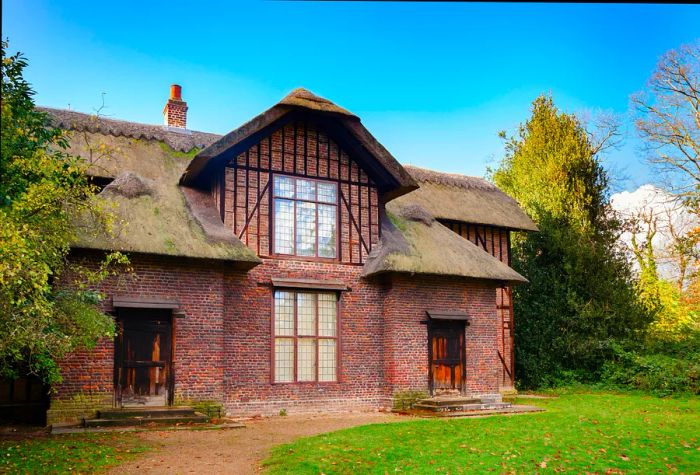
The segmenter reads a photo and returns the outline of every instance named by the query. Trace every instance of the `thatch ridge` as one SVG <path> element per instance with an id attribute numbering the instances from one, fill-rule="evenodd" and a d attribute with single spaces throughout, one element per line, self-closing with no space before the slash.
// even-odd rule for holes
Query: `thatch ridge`
<path id="1" fill-rule="evenodd" d="M 211 133 L 181 129 L 159 125 L 146 124 L 108 118 L 101 116 L 68 110 L 45 107 L 36 107 L 39 111 L 47 113 L 51 121 L 51 125 L 58 128 L 80 132 L 97 133 L 119 137 L 124 137 L 162 142 L 166 144 L 175 151 L 186 153 L 196 149 L 202 149 L 219 139 L 220 135 Z"/>
<path id="2" fill-rule="evenodd" d="M 499 191 L 497 187 L 483 178 L 453 173 L 443 172 L 411 165 L 404 165 L 404 167 L 417 182 L 426 182 L 441 185 L 452 186 L 467 189 L 477 189 L 487 191 Z"/>
<path id="3" fill-rule="evenodd" d="M 316 95 L 302 87 L 293 90 L 279 102 L 279 104 L 292 106 L 324 112 L 339 114 L 357 119 L 357 116 L 345 109 L 335 104 L 331 101 L 325 98 Z"/>

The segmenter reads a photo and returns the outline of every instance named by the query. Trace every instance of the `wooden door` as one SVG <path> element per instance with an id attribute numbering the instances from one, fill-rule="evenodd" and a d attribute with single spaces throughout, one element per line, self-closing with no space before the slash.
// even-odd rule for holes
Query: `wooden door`
<path id="1" fill-rule="evenodd" d="M 429 325 L 429 357 L 430 361 L 429 382 L 430 390 L 432 394 L 463 392 L 466 375 L 465 364 L 465 325 L 463 321 L 441 320 L 432 320 Z"/>
<path id="2" fill-rule="evenodd" d="M 172 403 L 172 328 L 170 311 L 139 309 L 120 312 L 119 331 L 116 348 L 117 368 L 116 378 L 118 406 L 162 406 Z"/>

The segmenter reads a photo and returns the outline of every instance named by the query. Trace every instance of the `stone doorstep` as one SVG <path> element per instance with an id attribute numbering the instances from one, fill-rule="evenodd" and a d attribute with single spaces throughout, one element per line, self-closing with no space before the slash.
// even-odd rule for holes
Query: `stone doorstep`
<path id="1" fill-rule="evenodd" d="M 512 403 L 476 403 L 440 405 L 423 404 L 418 403 L 413 406 L 414 409 L 438 413 L 449 412 L 465 412 L 472 411 L 495 410 L 507 409 L 511 407 Z"/>
<path id="2" fill-rule="evenodd" d="M 448 406 L 460 405 L 473 404 L 481 404 L 482 400 L 477 398 L 459 397 L 432 397 L 434 398 L 425 399 L 418 401 L 417 404 L 428 406 L 433 406 L 437 407 Z"/>
<path id="3" fill-rule="evenodd" d="M 203 423 L 208 422 L 209 418 L 201 413 L 195 413 L 192 415 L 176 416 L 142 417 L 105 418 L 85 419 L 83 423 L 84 427 L 111 427 L 122 426 L 157 425 L 170 425 L 194 423 Z"/>
<path id="4" fill-rule="evenodd" d="M 481 417 L 493 415 L 512 415 L 529 413 L 544 412 L 545 410 L 539 407 L 523 405 L 513 405 L 513 406 L 494 409 L 486 409 L 462 411 L 438 411 L 412 410 L 407 413 L 410 415 L 425 418 L 456 418 Z"/>
<path id="5" fill-rule="evenodd" d="M 506 402 L 501 402 L 500 398 L 490 397 L 480 397 L 452 395 L 440 395 L 418 401 L 412 408 L 423 411 L 442 412 L 460 412 L 504 409 L 509 407 L 513 404 Z"/>
<path id="6" fill-rule="evenodd" d="M 194 411 L 193 407 L 183 406 L 176 406 L 172 407 L 164 406 L 158 407 L 130 407 L 114 409 L 106 409 L 97 411 L 97 417 L 83 419 L 82 423 L 84 427 L 139 426 L 149 424 L 168 424 L 170 425 L 208 422 L 209 418 L 205 415 Z"/>
<path id="7" fill-rule="evenodd" d="M 98 410 L 97 415 L 97 419 L 114 419 L 137 418 L 154 418 L 176 416 L 188 416 L 196 414 L 193 408 L 188 406 L 173 406 L 171 407 L 132 407 Z"/>
<path id="8" fill-rule="evenodd" d="M 223 430 L 245 428 L 246 426 L 242 423 L 235 421 L 221 424 L 209 424 L 205 423 L 172 425 L 165 425 L 149 424 L 137 426 L 88 427 L 74 424 L 54 424 L 51 428 L 50 434 L 55 435 L 81 433 L 98 433 L 121 432 L 139 432 L 162 431 L 179 431 L 183 430 L 196 431 Z"/>

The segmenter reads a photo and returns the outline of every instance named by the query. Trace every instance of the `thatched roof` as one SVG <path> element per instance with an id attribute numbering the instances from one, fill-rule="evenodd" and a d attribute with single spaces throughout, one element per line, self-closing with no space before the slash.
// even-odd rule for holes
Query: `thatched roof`
<path id="1" fill-rule="evenodd" d="M 305 109 L 342 115 L 355 118 L 359 120 L 357 116 L 343 108 L 338 106 L 329 100 L 316 95 L 303 88 L 294 89 L 277 104 L 298 107 Z"/>
<path id="2" fill-rule="evenodd" d="M 416 205 L 403 207 L 397 206 L 392 202 L 387 207 L 387 216 L 382 218 L 382 238 L 380 244 L 369 256 L 363 270 L 363 276 L 369 277 L 387 273 L 402 273 L 453 276 L 516 283 L 528 281 L 510 267 L 433 219 L 428 211 Z"/>
<path id="3" fill-rule="evenodd" d="M 76 217 L 78 236 L 72 247 L 105 250 L 115 250 L 173 256 L 231 261 L 238 268 L 249 268 L 261 262 L 254 252 L 244 245 L 222 222 L 210 196 L 178 185 L 179 178 L 197 150 L 193 147 L 188 154 L 175 150 L 166 142 L 158 139 L 171 135 L 166 131 L 159 135 L 140 135 L 136 138 L 124 132 L 158 127 L 112 121 L 107 125 L 88 115 L 65 111 L 57 114 L 44 108 L 54 119 L 54 123 L 68 128 L 65 117 L 76 119 L 69 122 L 77 125 L 75 129 L 69 129 L 69 152 L 91 161 L 90 174 L 101 177 L 114 178 L 96 198 L 114 217 L 113 235 L 104 232 L 86 215 Z M 118 123 L 121 128 L 115 128 L 114 122 Z"/>
<path id="4" fill-rule="evenodd" d="M 478 224 L 491 225 L 517 230 L 536 231 L 538 227 L 519 206 L 516 201 L 482 178 L 439 172 L 408 165 L 404 167 L 420 185 L 418 189 L 395 200 L 394 204 L 400 207 L 415 205 L 421 206 L 438 219 L 452 220 Z"/>
<path id="5" fill-rule="evenodd" d="M 164 255 L 232 261 L 239 268 L 250 268 L 262 261 L 224 225 L 209 193 L 188 185 L 197 183 L 194 177 L 212 167 L 222 166 L 226 157 L 239 146 L 244 146 L 275 126 L 282 117 L 299 112 L 319 114 L 332 120 L 326 123 L 354 152 L 371 158 L 370 166 L 380 167 L 391 179 L 388 183 L 394 188 L 383 195 L 388 200 L 398 197 L 386 205 L 389 217 L 382 218 L 382 243 L 369 255 L 363 274 L 369 276 L 392 272 L 443 275 L 508 282 L 525 282 L 524 278 L 500 261 L 439 223 L 435 218 L 494 225 L 518 230 L 537 230 L 536 226 L 513 200 L 485 180 L 411 167 L 402 167 L 368 131 L 353 114 L 302 89 L 294 91 L 274 107 L 225 136 L 101 118 L 71 111 L 39 108 L 49 114 L 54 125 L 70 131 L 70 152 L 84 157 L 92 163 L 90 173 L 95 176 L 115 178 L 96 198 L 111 207 L 116 219 L 113 235 L 93 231 L 97 228 L 83 216 L 75 219 L 80 231 L 75 247 L 106 250 L 117 250 Z"/>
<path id="6" fill-rule="evenodd" d="M 208 174 L 219 167 L 264 136 L 282 121 L 296 114 L 304 114 L 318 118 L 339 143 L 351 150 L 379 186 L 387 201 L 417 188 L 415 181 L 403 167 L 376 139 L 361 123 L 358 117 L 328 100 L 315 95 L 302 88 L 294 90 L 274 106 L 221 138 L 203 150 L 194 158 L 181 178 L 180 184 L 195 186 L 207 183 Z"/>
<path id="7" fill-rule="evenodd" d="M 167 145 L 175 151 L 187 153 L 195 149 L 203 149 L 219 139 L 221 135 L 209 133 L 176 128 L 159 125 L 144 124 L 114 119 L 67 110 L 44 107 L 38 107 L 37 109 L 48 114 L 54 127 L 80 132 L 96 133 L 118 137 L 123 137 L 161 142 Z"/>

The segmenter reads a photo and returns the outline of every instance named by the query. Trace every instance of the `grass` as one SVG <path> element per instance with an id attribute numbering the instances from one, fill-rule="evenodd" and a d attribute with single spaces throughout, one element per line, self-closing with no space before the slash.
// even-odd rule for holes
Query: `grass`
<path id="1" fill-rule="evenodd" d="M 97 473 L 126 461 L 147 450 L 133 434 L 113 432 L 114 433 L 58 435 L 7 441 L 0 441 L 0 473 L 43 474 L 88 473 Z"/>
<path id="2" fill-rule="evenodd" d="M 692 474 L 700 472 L 700 399 L 693 397 L 664 399 L 636 394 L 586 393 L 573 393 L 549 400 L 521 399 L 517 402 L 537 405 L 548 409 L 545 413 L 510 416 L 497 416 L 475 419 L 433 419 L 363 426 L 299 440 L 293 443 L 276 447 L 265 463 L 269 473 L 319 474 L 392 473 L 477 473 L 597 473 L 616 474 L 681 473 Z"/>

